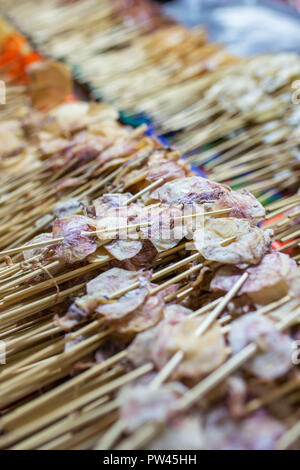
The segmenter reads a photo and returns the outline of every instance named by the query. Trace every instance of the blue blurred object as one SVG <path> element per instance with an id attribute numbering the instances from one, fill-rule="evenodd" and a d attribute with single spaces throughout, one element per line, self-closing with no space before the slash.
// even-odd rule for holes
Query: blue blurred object
<path id="1" fill-rule="evenodd" d="M 300 16 L 295 9 L 283 3 L 269 0 L 217 0 L 176 0 L 164 6 L 164 10 L 180 22 L 190 26 L 203 24 L 208 29 L 210 40 L 225 43 L 232 53 L 242 56 L 249 56 L 261 53 L 296 52 L 300 53 Z"/>
<path id="2" fill-rule="evenodd" d="M 148 122 L 148 129 L 146 133 L 147 135 L 151 136 L 156 137 L 163 146 L 167 147 L 171 146 L 171 145 L 167 138 L 163 136 L 158 136 L 156 135 L 150 122 Z M 191 165 L 191 169 L 194 173 L 200 175 L 198 176 L 205 177 L 206 179 L 206 175 L 201 169 L 194 165 Z M 187 158 L 183 155 L 181 155 L 180 159 L 181 158 L 184 160 Z"/>

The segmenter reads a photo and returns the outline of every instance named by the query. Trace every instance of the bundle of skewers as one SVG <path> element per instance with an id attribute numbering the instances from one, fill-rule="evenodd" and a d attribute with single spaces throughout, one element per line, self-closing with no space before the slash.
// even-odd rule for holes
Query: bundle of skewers
<path id="1" fill-rule="evenodd" d="M 257 226 L 265 217 L 265 209 L 247 190 L 237 192 L 224 185 L 194 175 L 175 149 L 163 146 L 157 139 L 145 134 L 145 126 L 133 129 L 120 124 L 115 110 L 106 104 L 74 102 L 63 104 L 46 113 L 32 112 L 22 124 L 27 139 L 25 147 L 35 151 L 40 165 L 11 178 L 5 171 L 1 187 L 2 203 L 0 290 L 0 339 L 6 346 L 6 365 L 1 366 L 0 376 L 1 430 L 0 447 L 15 449 L 103 449 L 116 448 L 257 449 L 296 448 L 299 444 L 299 375 L 297 369 L 300 307 L 298 262 L 272 244 L 273 230 L 269 225 Z M 276 236 L 288 231 L 297 239 L 297 216 L 288 218 L 299 199 L 295 196 L 269 211 L 267 222 L 274 225 L 277 211 L 289 225 L 275 231 Z"/>
<path id="2" fill-rule="evenodd" d="M 300 248 L 299 216 L 300 204 L 299 206 L 300 198 L 299 193 L 282 198 L 277 201 L 267 206 L 267 219 L 264 224 L 274 231 L 274 241 L 273 245 L 275 250 L 290 254 L 297 263 L 299 263 L 300 255 L 299 257 Z"/>
<path id="3" fill-rule="evenodd" d="M 128 114 L 147 116 L 153 120 L 157 133 L 162 134 L 172 133 L 174 144 L 188 156 L 190 162 L 201 167 L 215 181 L 229 184 L 236 189 L 246 187 L 265 204 L 298 188 L 299 118 L 298 108 L 291 100 L 291 96 L 298 93 L 293 87 L 300 75 L 299 57 L 295 54 L 264 55 L 245 60 L 236 59 L 222 45 L 209 43 L 203 28 L 188 29 L 166 17 L 158 7 L 149 2 L 136 0 L 128 6 L 126 1 L 116 1 L 112 2 L 88 0 L 81 2 L 39 2 L 28 0 L 15 4 L 2 0 L 3 9 L 13 18 L 45 53 L 56 58 L 62 58 L 74 67 L 74 72 L 84 83 L 88 83 L 95 97 L 116 102 L 117 106 Z M 49 22 L 49 17 L 55 18 L 55 22 Z"/>
<path id="4" fill-rule="evenodd" d="M 246 97 L 235 86 L 234 97 L 221 95 L 222 79 L 218 71 L 199 79 L 199 96 L 205 92 L 215 105 L 210 118 L 196 103 L 195 116 L 187 104 L 190 125 L 181 125 L 181 138 L 190 133 L 190 151 L 214 139 L 223 164 L 230 161 L 229 181 L 214 169 L 215 182 L 193 173 L 188 160 L 198 162 L 204 155 L 182 161 L 180 152 L 148 133 L 145 124 L 135 129 L 120 124 L 118 111 L 104 103 L 70 101 L 46 111 L 33 107 L 26 89 L 27 108 L 19 114 L 18 105 L 9 129 L 1 122 L 7 145 L 2 154 L 0 182 L 0 340 L 5 347 L 5 364 L 0 364 L 0 448 L 9 449 L 298 449 L 300 445 L 299 402 L 300 278 L 300 198 L 297 181 L 297 134 L 296 111 L 285 99 L 298 62 L 274 82 L 266 80 L 272 90 L 266 91 L 262 84 L 269 75 L 254 76 L 259 58 L 230 68 L 232 74 L 241 74 L 245 65 L 256 86 Z M 262 184 L 270 173 L 246 167 L 242 155 L 249 164 L 258 161 L 266 168 L 272 164 L 268 148 L 281 150 L 281 160 L 294 162 L 285 186 Z M 239 164 L 252 181 L 252 191 L 267 203 L 266 209 L 242 184 L 231 187 Z M 212 121 L 205 130 L 207 138 L 197 129 L 201 115 Z M 87 1 L 62 5 L 66 12 L 92 2 Z M 168 132 L 180 116 L 175 114 L 174 121 L 157 121 Z M 271 62 L 277 71 L 280 60 L 289 64 L 289 57 L 285 56 Z M 22 2 L 24 18 L 32 2 Z M 191 139 L 194 124 L 196 147 Z M 265 57 L 266 70 L 270 64 Z"/>
<path id="5" fill-rule="evenodd" d="M 230 185 L 235 188 L 246 187 L 265 203 L 284 191 L 299 189 L 299 171 L 298 159 L 299 147 L 299 130 L 300 116 L 297 104 L 297 79 L 300 75 L 300 59 L 296 54 L 280 54 L 276 55 L 259 56 L 227 68 L 225 75 L 218 77 L 207 86 L 206 81 L 194 105 L 187 101 L 180 111 L 174 113 L 173 117 L 162 123 L 161 132 L 180 131 L 173 139 L 177 146 L 189 155 L 189 160 L 198 166 L 202 166 L 213 179 Z"/>
<path id="6" fill-rule="evenodd" d="M 63 2 L 55 0 L 38 2 L 34 0 L 26 0 L 14 5 L 4 0 L 0 3 L 4 12 L 14 21 L 49 55 L 68 60 L 75 60 L 75 51 L 80 54 L 82 58 L 87 59 L 97 54 L 102 53 L 110 49 L 123 47 L 132 42 L 138 37 L 173 21 L 162 14 L 159 7 L 150 1 L 146 0 L 136 0 L 128 2 L 127 0 L 102 0 L 98 1 L 94 0 Z M 50 23 L 49 18 L 54 18 Z"/>
<path id="7" fill-rule="evenodd" d="M 158 6 L 146 0 L 135 0 L 131 2 L 115 0 L 110 2 L 90 0 L 67 3 L 52 1 L 37 2 L 33 0 L 23 1 L 15 5 L 5 1 L 1 2 L 2 7 L 44 53 L 58 59 L 62 59 L 75 68 L 74 72 L 79 79 L 90 86 L 95 97 L 116 102 L 119 108 L 131 114 L 136 114 L 142 100 L 156 98 L 167 91 L 169 87 L 185 83 L 193 84 L 195 80 L 207 72 L 213 71 L 236 60 L 222 45 L 209 43 L 204 28 L 188 29 L 165 16 Z M 49 18 L 55 18 L 53 22 L 49 23 Z"/>

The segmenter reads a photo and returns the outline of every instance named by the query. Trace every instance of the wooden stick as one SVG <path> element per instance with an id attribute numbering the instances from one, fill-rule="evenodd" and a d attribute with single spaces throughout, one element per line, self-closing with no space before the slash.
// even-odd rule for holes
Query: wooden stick
<path id="1" fill-rule="evenodd" d="M 176 283 L 181 280 L 200 269 L 204 265 L 201 263 L 197 265 L 178 275 L 171 279 L 166 281 L 157 287 L 153 289 L 150 291 L 150 295 L 153 295 L 167 287 L 172 284 Z"/>
<path id="2" fill-rule="evenodd" d="M 297 441 L 300 437 L 300 422 L 299 420 L 296 424 L 281 437 L 277 444 L 277 449 L 279 450 L 283 450 L 287 449 L 297 442 Z"/>
<path id="3" fill-rule="evenodd" d="M 92 263 L 55 277 L 46 281 L 41 282 L 36 285 L 23 289 L 15 293 L 4 296 L 0 304 L 1 306 L 1 303 L 6 305 L 19 299 L 25 299 L 28 297 L 36 294 L 47 289 L 68 281 L 92 271 L 104 265 L 111 260 L 111 256 L 107 256 L 103 259 Z M 1 287 L 0 290 L 1 293 Z"/>
<path id="4" fill-rule="evenodd" d="M 126 201 L 126 205 L 127 205 L 135 201 L 141 196 L 149 191 L 154 189 L 160 185 L 164 182 L 164 178 L 159 178 L 159 179 L 143 189 L 133 196 Z"/>
<path id="5" fill-rule="evenodd" d="M 276 388 L 272 391 L 270 391 L 262 397 L 254 399 L 247 403 L 245 407 L 245 413 L 250 413 L 262 407 L 271 403 L 279 398 L 284 395 L 299 387 L 300 385 L 300 379 L 298 376 L 297 378 L 286 383 L 281 386 Z"/>
<path id="6" fill-rule="evenodd" d="M 200 336 L 205 333 L 212 324 L 216 318 L 220 315 L 228 303 L 236 294 L 240 289 L 247 279 L 249 274 L 245 272 L 228 292 L 222 300 L 208 316 L 204 320 L 198 328 L 195 333 L 196 336 Z"/>
<path id="7" fill-rule="evenodd" d="M 256 354 L 258 350 L 257 344 L 252 342 L 245 347 L 208 376 L 201 382 L 186 393 L 178 402 L 178 410 L 186 409 L 211 390 L 229 375 L 236 370 L 248 360 Z M 300 315 L 300 310 L 298 310 L 287 316 L 284 321 L 277 323 L 277 330 L 282 331 L 290 326 Z"/>
<path id="8" fill-rule="evenodd" d="M 12 281 L 7 282 L 3 285 L 0 288 L 0 293 L 4 292 L 12 288 L 13 287 L 19 286 L 23 283 L 39 275 L 40 274 L 45 273 L 45 269 L 47 270 L 51 269 L 60 265 L 60 261 L 54 261 L 54 262 L 47 264 L 44 265 L 43 268 L 39 268 L 32 271 L 20 277 L 18 277 Z"/>
<path id="9" fill-rule="evenodd" d="M 234 297 L 246 280 L 248 276 L 248 273 L 244 273 L 230 290 L 217 305 L 211 313 L 202 321 L 200 325 L 196 330 L 194 334 L 199 337 L 204 334 L 214 321 L 222 312 L 230 300 Z M 163 383 L 179 364 L 183 360 L 184 356 L 183 351 L 179 350 L 172 357 L 167 363 L 160 371 L 152 382 L 151 387 L 157 388 Z M 196 312 L 195 311 L 193 317 L 195 317 Z M 188 315 L 187 319 L 190 317 Z"/>
<path id="10" fill-rule="evenodd" d="M 70 379 L 66 382 L 58 386 L 35 399 L 18 408 L 9 414 L 0 418 L 0 429 L 6 428 L 18 422 L 22 422 L 25 416 L 32 414 L 33 410 L 37 410 L 47 405 L 48 406 L 57 400 L 59 396 L 62 396 L 69 392 L 78 388 L 81 384 L 86 383 L 106 369 L 116 364 L 127 356 L 127 351 L 125 350 L 115 355 L 101 363 L 97 364 L 93 367 L 85 371 L 81 374 Z"/>
<path id="11" fill-rule="evenodd" d="M 6 250 L 0 252 L 0 256 L 10 255 L 13 254 L 17 253 L 21 251 L 33 249 L 52 245 L 60 242 L 64 240 L 64 237 L 60 237 L 52 240 L 48 240 L 43 242 L 39 242 L 18 247 Z"/>
<path id="12" fill-rule="evenodd" d="M 128 230 L 146 227 L 151 226 L 156 222 L 144 222 L 146 223 L 133 224 L 118 226 L 111 228 L 107 228 L 99 230 L 93 231 L 88 231 L 90 232 L 85 231 L 81 232 L 82 235 L 89 236 L 94 236 L 94 235 L 122 230 Z M 203 217 L 208 216 L 223 215 L 227 214 L 231 212 L 232 208 L 225 208 L 227 209 L 214 210 L 216 211 L 203 212 L 194 214 L 190 214 L 182 216 L 174 217 L 170 220 L 175 221 L 183 220 L 196 217 Z"/>
<path id="13" fill-rule="evenodd" d="M 59 418 L 58 417 L 66 415 L 70 411 L 92 402 L 93 400 L 98 399 L 102 396 L 107 395 L 107 394 L 137 378 L 151 371 L 153 368 L 153 364 L 145 364 L 139 368 L 120 377 L 104 385 L 100 388 L 97 388 L 79 398 L 72 401 L 68 407 L 64 406 L 57 410 L 53 416 L 53 421 Z M 45 426 L 46 423 L 49 424 L 49 417 L 46 416 L 38 421 L 35 426 L 33 422 L 20 428 L 17 428 L 16 432 L 9 435 L 0 440 L 0 447 L 6 447 L 16 441 L 21 439 L 25 434 L 30 434 L 41 427 Z"/>

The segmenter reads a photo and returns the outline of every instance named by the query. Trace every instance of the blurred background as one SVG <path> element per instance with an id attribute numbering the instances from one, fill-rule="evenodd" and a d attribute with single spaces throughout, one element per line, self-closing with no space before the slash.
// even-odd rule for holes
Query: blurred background
<path id="1" fill-rule="evenodd" d="M 165 10 L 181 22 L 190 26 L 202 23 L 206 25 L 209 31 L 211 40 L 224 42 L 233 53 L 248 56 L 256 53 L 271 52 L 294 51 L 300 52 L 300 0 L 182 0 L 163 1 Z"/>

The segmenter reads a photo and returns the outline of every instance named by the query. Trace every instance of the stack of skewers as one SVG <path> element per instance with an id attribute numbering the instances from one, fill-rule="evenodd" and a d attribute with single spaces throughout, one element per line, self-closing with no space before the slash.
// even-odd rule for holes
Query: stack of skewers
<path id="1" fill-rule="evenodd" d="M 259 201 L 248 190 L 234 191 L 224 184 L 196 176 L 177 150 L 148 135 L 144 125 L 134 129 L 120 124 L 116 110 L 107 104 L 73 101 L 44 112 L 29 107 L 25 116 L 15 118 L 15 127 L 10 130 L 10 141 L 15 138 L 14 157 L 34 156 L 34 165 L 3 167 L 1 172 L 0 283 L 0 339 L 6 346 L 6 365 L 0 365 L 0 447 L 14 449 L 291 449 L 300 446 L 299 386 L 300 294 L 299 289 L 300 199 L 296 184 L 288 185 L 290 192 L 267 205 L 267 214 Z M 232 103 L 235 112 L 239 105 L 237 98 Z M 296 146 L 288 133 L 286 140 Z M 243 139 L 231 147 L 247 142 Z M 260 120 L 256 124 L 259 136 Z"/>
<path id="2" fill-rule="evenodd" d="M 207 86 L 197 93 L 198 99 L 194 105 L 189 101 L 181 103 L 181 110 L 174 113 L 173 117 L 166 120 L 162 117 L 161 132 L 181 131 L 173 138 L 177 146 L 189 156 L 189 160 L 204 169 L 215 180 L 229 184 L 236 188 L 246 187 L 265 203 L 282 191 L 299 187 L 299 166 L 298 162 L 300 113 L 297 104 L 297 79 L 300 75 L 300 58 L 295 54 L 280 54 L 276 55 L 259 56 L 227 68 L 225 75 L 214 80 Z M 208 143 L 210 148 L 203 149 Z M 176 92 L 181 95 L 179 88 Z"/>
<path id="3" fill-rule="evenodd" d="M 98 2 L 91 0 L 67 3 L 55 1 L 38 3 L 34 0 L 27 0 L 15 4 L 2 0 L 3 8 L 45 53 L 56 58 L 61 58 L 74 67 L 74 71 L 91 89 L 94 97 L 116 102 L 119 108 L 127 113 L 151 117 L 158 134 L 171 134 L 173 143 L 188 156 L 190 162 L 203 168 L 212 179 L 231 185 L 235 188 L 247 187 L 265 204 L 298 187 L 299 175 L 298 163 L 300 111 L 290 97 L 298 97 L 296 85 L 300 75 L 300 62 L 297 54 L 264 55 L 245 60 L 239 60 L 231 55 L 222 45 L 209 43 L 203 28 L 189 29 L 167 18 L 157 6 L 149 2 L 136 0 L 129 9 L 126 1 Z M 55 18 L 55 22 L 49 22 L 49 17 Z"/>
<path id="4" fill-rule="evenodd" d="M 9 180 L 2 186 L 1 291 L 0 339 L 6 343 L 7 362 L 0 374 L 2 448 L 24 449 L 131 448 L 288 448 L 296 446 L 299 436 L 299 378 L 294 347 L 299 336 L 299 269 L 295 261 L 278 249 L 271 250 L 272 229 L 258 228 L 256 223 L 264 218 L 264 208 L 249 192 L 234 192 L 227 187 L 193 175 L 174 149 L 162 146 L 156 139 L 145 135 L 145 128 L 131 129 L 117 123 L 117 113 L 107 105 L 77 102 L 62 105 L 47 113 L 33 115 L 23 125 L 43 165 Z M 274 212 L 280 209 L 288 219 L 290 205 L 297 202 L 296 196 L 282 207 L 273 207 L 271 223 L 275 223 Z M 291 234 L 297 239 L 297 220 L 294 216 Z"/>
<path id="5" fill-rule="evenodd" d="M 159 7 L 146 0 L 135 0 L 129 3 L 125 0 L 102 1 L 88 0 L 63 4 L 57 1 L 37 2 L 33 0 L 24 1 L 14 4 L 1 0 L 2 7 L 44 53 L 58 59 L 62 59 L 72 66 L 77 77 L 90 86 L 95 97 L 99 97 L 116 102 L 119 108 L 130 113 L 136 113 L 142 100 L 158 97 L 172 86 L 185 83 L 192 83 L 205 73 L 222 67 L 237 60 L 222 45 L 209 43 L 204 28 L 188 29 L 163 14 Z M 49 22 L 49 18 L 55 18 L 54 22 Z"/>

